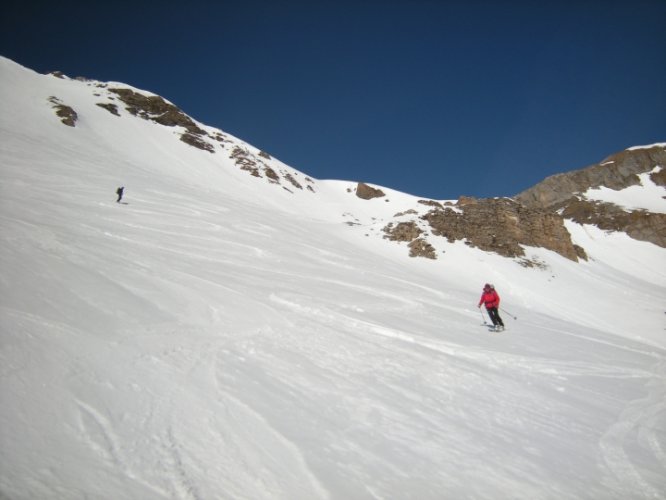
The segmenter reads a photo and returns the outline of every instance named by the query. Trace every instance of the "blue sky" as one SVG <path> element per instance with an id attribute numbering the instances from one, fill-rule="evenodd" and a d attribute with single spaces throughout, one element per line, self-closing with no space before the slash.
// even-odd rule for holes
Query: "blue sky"
<path id="1" fill-rule="evenodd" d="M 597 1 L 447 1 L 407 0 L 272 1 L 52 2 L 6 1 L 0 21 L 0 54 L 39 72 L 62 71 L 68 75 L 123 82 L 160 94 L 198 120 L 240 137 L 314 178 L 363 181 L 434 199 L 453 199 L 459 196 L 512 196 L 552 174 L 582 168 L 630 146 L 666 141 L 666 0 Z"/>

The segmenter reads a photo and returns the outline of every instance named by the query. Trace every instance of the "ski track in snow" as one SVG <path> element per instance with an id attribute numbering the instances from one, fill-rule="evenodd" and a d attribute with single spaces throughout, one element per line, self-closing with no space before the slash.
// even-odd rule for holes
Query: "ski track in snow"
<path id="1" fill-rule="evenodd" d="M 662 360 L 655 370 L 655 376 L 649 384 L 649 394 L 644 398 L 635 400 L 621 413 L 619 420 L 609 428 L 602 437 L 600 445 L 605 463 L 611 473 L 610 477 L 614 488 L 624 493 L 628 499 L 639 493 L 641 498 L 661 499 L 666 493 L 666 425 L 666 360 Z M 633 447 L 651 451 L 658 467 L 651 471 L 652 482 L 643 476 L 647 475 L 642 470 L 642 464 L 636 463 L 630 452 Z M 661 483 L 656 487 L 654 483 Z"/>
<path id="2" fill-rule="evenodd" d="M 166 496 L 167 492 L 160 488 L 143 480 L 140 473 L 135 472 L 131 467 L 121 450 L 121 440 L 115 433 L 113 429 L 113 424 L 101 413 L 91 406 L 81 401 L 76 401 L 80 411 L 79 420 L 82 433 L 91 449 L 96 453 L 100 455 L 110 464 L 112 468 L 117 469 L 123 474 L 133 481 L 139 482 L 147 487 L 151 490 L 160 495 Z"/>

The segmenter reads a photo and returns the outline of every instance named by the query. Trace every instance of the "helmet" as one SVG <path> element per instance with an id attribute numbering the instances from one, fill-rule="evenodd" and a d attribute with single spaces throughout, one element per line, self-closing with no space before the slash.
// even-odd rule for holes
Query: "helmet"
<path id="1" fill-rule="evenodd" d="M 485 290 L 489 290 L 493 287 L 490 284 L 486 283 L 483 288 Z"/>

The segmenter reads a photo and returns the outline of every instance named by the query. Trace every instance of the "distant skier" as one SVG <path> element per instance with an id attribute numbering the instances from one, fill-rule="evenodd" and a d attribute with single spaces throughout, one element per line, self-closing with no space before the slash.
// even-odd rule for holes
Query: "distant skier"
<path id="1" fill-rule="evenodd" d="M 483 303 L 493 324 L 493 329 L 496 331 L 500 331 L 504 330 L 504 324 L 499 314 L 499 310 L 500 298 L 493 285 L 485 283 L 481 297 L 478 305 L 479 309 Z"/>
<path id="2" fill-rule="evenodd" d="M 118 195 L 117 202 L 118 203 L 120 202 L 123 196 L 124 191 L 124 187 L 122 186 L 117 188 L 116 193 Z"/>

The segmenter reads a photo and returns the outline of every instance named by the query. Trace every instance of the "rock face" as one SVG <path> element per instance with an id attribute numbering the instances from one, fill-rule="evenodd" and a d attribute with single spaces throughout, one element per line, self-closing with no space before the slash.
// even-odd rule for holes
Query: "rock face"
<path id="1" fill-rule="evenodd" d="M 660 186 L 666 185 L 666 148 L 658 145 L 652 147 L 626 150 L 611 156 L 599 163 L 581 170 L 551 176 L 540 183 L 516 196 L 516 200 L 531 208 L 561 213 L 563 217 L 581 224 L 593 224 L 604 230 L 625 232 L 632 238 L 653 243 L 666 248 L 666 214 L 649 212 L 645 210 L 627 210 L 610 203 L 601 202 L 587 199 L 584 194 L 589 189 L 603 186 L 615 190 L 620 190 L 640 184 L 639 174 L 648 174 L 651 181 Z M 662 167 L 660 171 L 654 171 L 657 166 Z"/>
<path id="2" fill-rule="evenodd" d="M 434 247 L 426 240 L 422 238 L 418 238 L 409 243 L 408 247 L 410 248 L 410 257 L 424 257 L 430 259 L 436 259 L 436 252 Z"/>
<path id="3" fill-rule="evenodd" d="M 409 242 L 408 246 L 410 250 L 409 257 L 425 257 L 433 260 L 437 258 L 435 249 L 425 238 L 421 237 L 423 230 L 419 228 L 417 223 L 413 221 L 408 222 L 390 223 L 382 229 L 385 234 L 384 238 L 394 241 L 403 242 Z M 397 214 L 401 216 L 406 214 Z"/>
<path id="4" fill-rule="evenodd" d="M 136 116 L 139 116 L 145 119 L 150 119 L 160 124 L 167 126 L 181 126 L 191 133 L 204 136 L 206 132 L 197 126 L 194 121 L 174 105 L 169 103 L 162 98 L 154 95 L 147 96 L 126 88 L 110 88 L 109 92 L 116 94 L 126 105 L 127 111 Z"/>
<path id="5" fill-rule="evenodd" d="M 564 226 L 562 218 L 557 214 L 538 209 L 529 208 L 509 198 L 488 199 L 461 198 L 458 203 L 458 210 L 435 208 L 422 217 L 431 226 L 433 235 L 446 237 L 449 241 L 466 240 L 467 244 L 487 251 L 491 251 L 507 257 L 521 257 L 525 255 L 522 245 L 545 248 L 556 252 L 576 262 L 579 258 L 587 259 L 584 250 L 572 243 L 570 234 Z"/>
<path id="6" fill-rule="evenodd" d="M 541 266 L 540 262 L 532 262 L 533 257 L 526 257 L 525 247 L 541 247 L 557 253 L 573 261 L 587 260 L 586 250 L 574 244 L 564 222 L 570 220 L 580 224 L 594 225 L 603 230 L 624 232 L 633 238 L 666 247 L 666 214 L 649 212 L 642 209 L 628 209 L 610 203 L 588 199 L 585 194 L 592 188 L 602 187 L 619 191 L 649 180 L 658 186 L 666 186 L 666 148 L 663 144 L 649 147 L 634 148 L 616 154 L 591 167 L 553 176 L 513 198 L 476 199 L 469 197 L 460 197 L 457 203 L 419 200 L 414 208 L 397 213 L 383 229 L 386 238 L 392 241 L 409 243 L 410 255 L 438 258 L 432 244 L 437 236 L 445 238 L 450 242 L 463 240 L 467 245 L 514 259 L 525 265 Z M 355 191 L 359 197 L 366 199 L 384 195 L 381 191 L 360 183 Z"/>
<path id="7" fill-rule="evenodd" d="M 666 148 L 663 144 L 649 147 L 634 148 L 612 155 L 599 163 L 583 169 L 553 176 L 512 198 L 477 199 L 469 197 L 460 197 L 457 203 L 419 200 L 414 208 L 395 214 L 393 220 L 384 226 L 385 239 L 398 242 L 407 242 L 410 249 L 410 256 L 422 256 L 434 259 L 438 257 L 432 245 L 434 237 L 444 237 L 450 242 L 461 240 L 470 246 L 518 260 L 525 265 L 541 266 L 540 262 L 533 262 L 526 256 L 525 247 L 539 247 L 548 249 L 574 261 L 587 260 L 586 250 L 573 243 L 564 221 L 568 219 L 580 224 L 594 225 L 603 230 L 624 232 L 633 238 L 666 247 L 666 214 L 649 212 L 641 209 L 627 209 L 610 203 L 588 199 L 585 194 L 589 189 L 602 187 L 619 191 L 642 183 L 647 179 L 658 186 L 666 186 Z M 361 198 L 368 200 L 385 194 L 360 182 L 355 193 Z"/>
<path id="8" fill-rule="evenodd" d="M 53 107 L 56 111 L 56 115 L 60 118 L 62 123 L 66 125 L 74 128 L 78 119 L 78 115 L 74 109 L 64 104 L 55 96 L 50 96 L 49 101 Z"/>
<path id="9" fill-rule="evenodd" d="M 385 193 L 379 189 L 374 188 L 364 183 L 359 182 L 356 189 L 356 196 L 362 199 L 368 200 L 374 198 L 382 197 L 385 196 Z"/>
<path id="10" fill-rule="evenodd" d="M 628 212 L 613 204 L 587 200 L 571 199 L 566 204 L 562 212 L 562 216 L 580 224 L 588 224 L 595 225 L 601 229 L 608 231 L 625 232 L 632 238 L 643 241 L 647 241 L 666 248 L 666 214 L 651 213 L 644 210 L 636 210 Z"/>
<path id="11" fill-rule="evenodd" d="M 409 222 L 401 222 L 395 225 L 390 223 L 382 230 L 387 234 L 383 237 L 392 241 L 410 242 L 419 237 L 423 232 L 414 221 Z"/>
<path id="12" fill-rule="evenodd" d="M 616 190 L 639 184 L 638 174 L 649 172 L 656 166 L 660 165 L 666 168 L 666 147 L 656 146 L 651 148 L 626 150 L 611 156 L 599 163 L 580 170 L 554 175 L 517 195 L 514 199 L 530 207 L 551 208 L 560 207 L 575 194 L 584 192 L 591 188 L 603 186 Z"/>
<path id="13" fill-rule="evenodd" d="M 437 202 L 420 204 L 432 207 L 428 212 L 420 216 L 412 210 L 396 214 L 395 218 L 410 218 L 399 222 L 391 222 L 383 228 L 384 238 L 398 242 L 408 242 L 411 257 L 437 258 L 436 251 L 427 237 L 444 237 L 450 242 L 464 240 L 467 245 L 502 255 L 511 258 L 525 258 L 524 246 L 546 248 L 574 261 L 587 258 L 584 250 L 573 243 L 560 215 L 540 209 L 529 208 L 509 198 L 493 199 L 480 199 L 461 197 L 455 206 L 446 206 Z"/>

